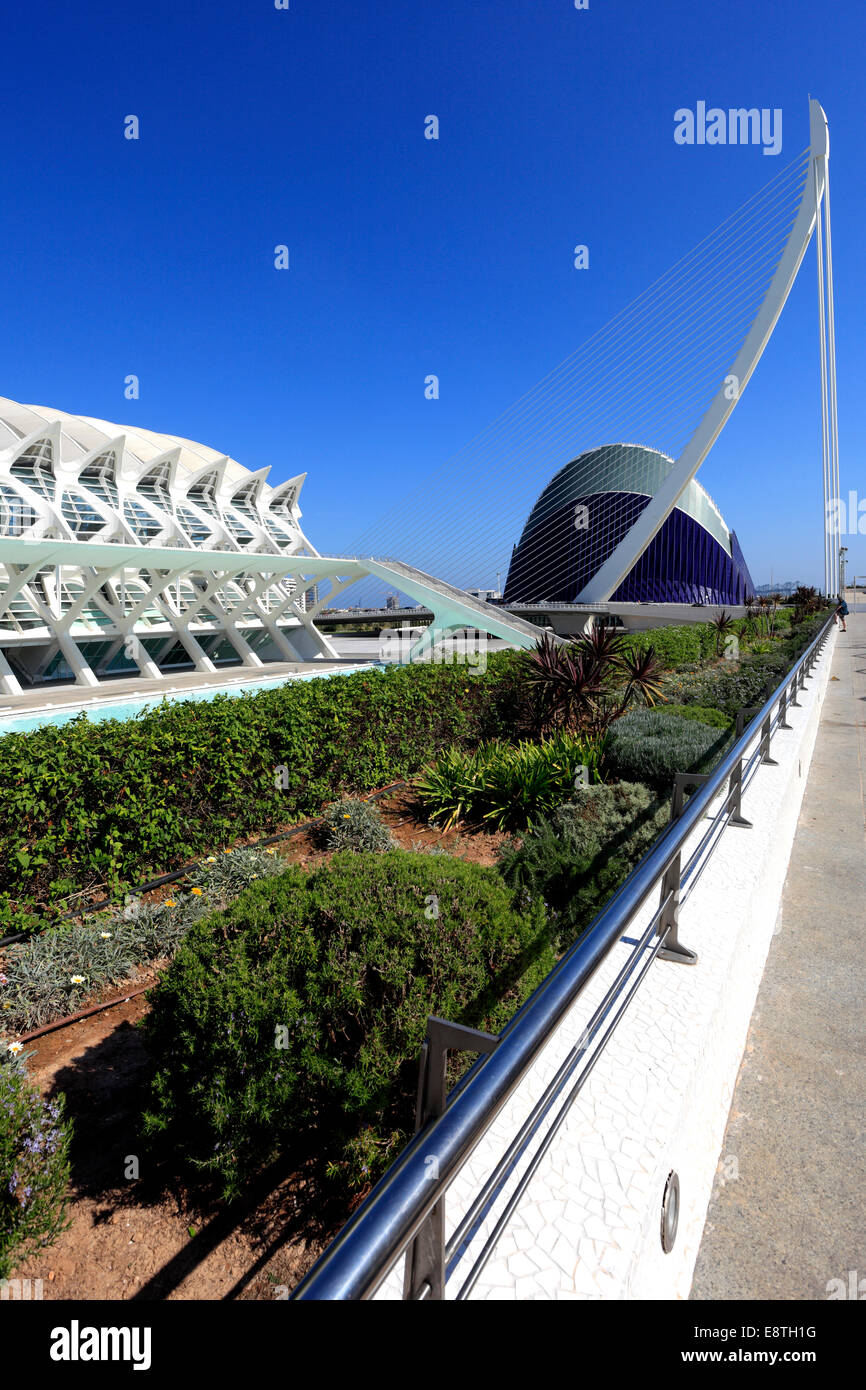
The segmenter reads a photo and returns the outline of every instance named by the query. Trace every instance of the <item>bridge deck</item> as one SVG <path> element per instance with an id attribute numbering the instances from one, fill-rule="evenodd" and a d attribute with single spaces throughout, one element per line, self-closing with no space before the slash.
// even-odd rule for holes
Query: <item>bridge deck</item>
<path id="1" fill-rule="evenodd" d="M 692 1287 L 692 1299 L 822 1299 L 853 1296 L 849 1290 L 861 1280 L 859 1297 L 866 1296 L 866 1145 L 863 1140 L 866 1111 L 866 955 L 866 610 L 849 615 L 847 635 L 840 633 L 785 886 L 779 922 L 765 970 L 732 1103 L 724 1145 Z"/>

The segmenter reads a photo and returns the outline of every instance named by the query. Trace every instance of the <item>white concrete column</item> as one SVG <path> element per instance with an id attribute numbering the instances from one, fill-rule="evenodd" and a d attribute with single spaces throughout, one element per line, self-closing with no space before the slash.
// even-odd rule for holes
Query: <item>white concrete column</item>
<path id="1" fill-rule="evenodd" d="M 264 667 L 264 663 L 252 649 L 235 625 L 227 622 L 224 627 L 222 635 L 228 640 L 238 653 L 244 666 L 256 668 Z"/>
<path id="2" fill-rule="evenodd" d="M 214 673 L 216 668 L 197 640 L 164 604 L 160 602 L 159 606 L 173 627 L 173 636 L 166 642 L 157 659 L 158 664 L 177 642 L 182 645 L 193 663 L 197 671 L 207 673 Z"/>
<path id="3" fill-rule="evenodd" d="M 84 658 L 80 650 L 68 633 L 56 631 L 56 639 L 63 655 L 75 675 L 75 684 L 84 686 L 94 687 L 100 684 L 97 677 Z"/>
<path id="4" fill-rule="evenodd" d="M 0 652 L 0 689 L 5 694 L 11 696 L 22 694 L 22 688 L 17 678 L 14 674 L 5 657 L 1 649 Z"/>
<path id="5" fill-rule="evenodd" d="M 143 676 L 154 679 L 162 679 L 162 673 L 155 661 L 151 658 L 139 637 L 133 633 L 129 633 L 124 640 L 125 653 L 130 656 L 135 662 Z"/>

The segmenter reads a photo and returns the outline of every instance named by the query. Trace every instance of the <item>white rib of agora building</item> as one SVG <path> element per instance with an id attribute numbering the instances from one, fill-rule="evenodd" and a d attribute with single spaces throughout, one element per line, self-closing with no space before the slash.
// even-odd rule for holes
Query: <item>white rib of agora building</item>
<path id="1" fill-rule="evenodd" d="M 321 555 L 302 532 L 298 500 L 305 473 L 272 487 L 267 483 L 268 467 L 252 472 L 220 452 L 182 438 L 0 398 L 0 691 L 14 698 L 26 687 L 73 678 L 78 685 L 96 686 L 103 677 L 125 674 L 157 678 L 184 666 L 211 673 L 218 662 L 260 667 L 269 661 L 300 662 L 339 656 L 314 621 L 324 607 L 359 579 L 370 575 L 429 608 L 435 617 L 410 654 L 415 656 L 450 631 L 473 625 L 525 648 L 535 644 L 538 628 L 396 560 Z"/>

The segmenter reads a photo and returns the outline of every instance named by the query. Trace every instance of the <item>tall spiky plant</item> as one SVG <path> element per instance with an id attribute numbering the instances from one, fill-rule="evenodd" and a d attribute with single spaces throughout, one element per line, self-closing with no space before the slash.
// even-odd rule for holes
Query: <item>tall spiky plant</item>
<path id="1" fill-rule="evenodd" d="M 660 665 L 653 648 L 635 652 L 626 637 L 609 629 L 595 628 L 589 633 L 566 643 L 556 644 L 548 634 L 541 639 L 529 657 L 528 681 L 533 692 L 542 729 L 580 729 L 600 736 L 638 695 L 651 705 L 661 696 Z M 612 688 L 616 676 L 625 676 L 626 682 L 621 694 L 615 695 Z"/>
<path id="2" fill-rule="evenodd" d="M 546 633 L 529 656 L 527 680 L 534 697 L 539 720 L 543 728 L 575 729 L 590 714 L 603 686 L 603 667 L 580 643 L 557 643 Z"/>
<path id="3" fill-rule="evenodd" d="M 710 624 L 716 632 L 716 656 L 720 655 L 722 647 L 729 633 L 735 629 L 735 618 L 723 608 L 710 619 Z"/>

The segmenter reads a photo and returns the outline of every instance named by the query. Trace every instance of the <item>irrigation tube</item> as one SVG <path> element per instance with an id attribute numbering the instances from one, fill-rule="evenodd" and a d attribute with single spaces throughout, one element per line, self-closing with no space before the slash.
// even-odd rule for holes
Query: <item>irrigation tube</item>
<path id="1" fill-rule="evenodd" d="M 17 1037 L 17 1041 L 22 1044 L 35 1039 L 43 1035 L 82 1020 L 89 1016 L 115 1006 L 122 1004 L 154 987 L 155 982 L 151 981 L 145 985 L 126 992 L 116 998 L 93 1005 L 76 1013 L 48 1023 Z"/>

